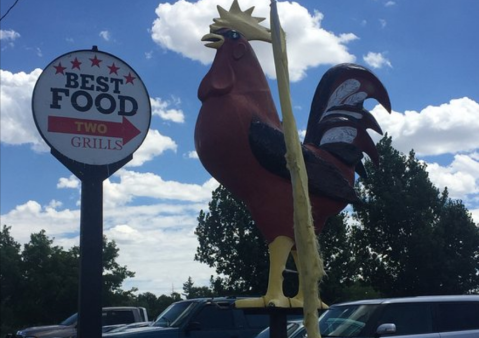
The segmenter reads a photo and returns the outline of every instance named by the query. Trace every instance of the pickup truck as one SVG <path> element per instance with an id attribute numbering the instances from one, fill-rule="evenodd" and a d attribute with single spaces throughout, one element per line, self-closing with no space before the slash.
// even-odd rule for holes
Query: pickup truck
<path id="1" fill-rule="evenodd" d="M 16 335 L 7 335 L 7 337 L 18 338 L 67 338 L 76 337 L 77 312 L 58 325 L 41 326 L 26 328 L 18 331 Z M 102 310 L 102 319 L 103 331 L 107 331 L 121 324 L 121 325 L 139 322 L 144 322 L 148 321 L 148 318 L 146 309 L 142 307 L 104 307 Z"/>
<path id="2" fill-rule="evenodd" d="M 269 316 L 265 314 L 261 314 L 251 313 L 242 309 L 235 308 L 234 303 L 236 298 L 222 298 L 203 298 L 183 300 L 172 304 L 160 314 L 157 318 L 150 326 L 123 330 L 120 328 L 117 332 L 103 333 L 102 338 L 219 338 L 230 337 L 241 338 L 253 338 L 265 328 L 269 326 Z"/>

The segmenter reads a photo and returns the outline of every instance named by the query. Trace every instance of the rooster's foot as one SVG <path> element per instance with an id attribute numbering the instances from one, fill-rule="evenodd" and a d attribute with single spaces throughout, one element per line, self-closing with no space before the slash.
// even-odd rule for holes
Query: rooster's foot
<path id="1" fill-rule="evenodd" d="M 301 308 L 303 307 L 304 299 L 302 298 L 292 297 L 294 298 L 290 298 L 290 303 L 292 308 Z"/>
<path id="2" fill-rule="evenodd" d="M 294 308 L 302 308 L 304 304 L 304 299 L 305 298 L 296 296 L 292 298 L 290 298 L 291 307 Z M 329 306 L 323 302 L 322 303 L 321 299 L 318 299 L 317 302 L 317 308 L 320 309 L 325 309 L 329 308 Z"/>

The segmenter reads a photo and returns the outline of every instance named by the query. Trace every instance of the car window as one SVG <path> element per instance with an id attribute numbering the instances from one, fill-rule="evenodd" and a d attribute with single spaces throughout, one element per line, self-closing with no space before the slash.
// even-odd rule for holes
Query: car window
<path id="1" fill-rule="evenodd" d="M 233 313 L 232 309 L 224 308 L 220 307 L 213 304 L 206 306 L 194 317 L 192 321 L 200 324 L 202 330 L 221 329 L 230 329 L 234 328 Z"/>
<path id="2" fill-rule="evenodd" d="M 427 303 L 406 303 L 402 304 L 388 304 L 382 313 L 379 320 L 378 326 L 387 323 L 392 323 L 396 325 L 396 331 L 395 335 L 404 335 L 432 333 L 433 332 L 432 319 L 431 305 Z"/>
<path id="3" fill-rule="evenodd" d="M 248 327 L 253 328 L 264 328 L 268 326 L 269 324 L 269 316 L 267 315 L 255 314 L 251 314 L 245 313 L 244 317 L 247 323 Z"/>
<path id="4" fill-rule="evenodd" d="M 61 322 L 60 326 L 61 325 L 69 326 L 76 325 L 78 316 L 78 314 L 76 313 L 74 314 L 62 322 Z"/>
<path id="5" fill-rule="evenodd" d="M 134 315 L 132 311 L 107 311 L 102 313 L 102 326 L 109 325 L 123 324 L 127 324 L 135 322 L 135 320 Z"/>
<path id="6" fill-rule="evenodd" d="M 188 302 L 178 302 L 172 304 L 159 315 L 155 321 L 152 326 L 161 327 L 177 327 L 181 326 L 184 321 L 189 315 L 199 304 L 194 302 Z"/>
<path id="7" fill-rule="evenodd" d="M 370 322 L 370 318 L 375 312 L 379 305 L 346 305 L 344 306 L 334 306 L 328 309 L 319 319 L 321 335 L 327 336 L 356 337 L 361 337 L 368 336 L 368 333 L 364 331 L 367 329 L 366 324 Z"/>
<path id="8" fill-rule="evenodd" d="M 464 302 L 460 303 L 445 303 L 437 304 L 437 320 L 439 328 L 439 331 L 443 332 L 479 329 L 479 303 L 473 302 Z"/>

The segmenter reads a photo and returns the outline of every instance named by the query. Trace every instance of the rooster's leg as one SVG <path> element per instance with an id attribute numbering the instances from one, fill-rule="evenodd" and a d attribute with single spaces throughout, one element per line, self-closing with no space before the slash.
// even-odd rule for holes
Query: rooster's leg
<path id="1" fill-rule="evenodd" d="M 293 257 L 296 267 L 298 270 L 298 291 L 297 295 L 292 298 L 291 297 L 291 301 L 292 307 L 303 307 L 304 297 L 303 291 L 301 274 L 299 272 L 300 267 L 298 259 L 298 254 L 296 250 L 292 250 L 291 253 Z"/>
<path id="2" fill-rule="evenodd" d="M 292 298 L 291 299 L 291 307 L 303 307 L 304 298 L 302 282 L 301 274 L 299 273 L 298 274 L 298 292 L 296 296 Z M 291 253 L 293 257 L 296 266 L 299 272 L 300 266 L 298 259 L 298 254 L 296 250 L 292 250 Z M 320 297 L 318 297 L 318 309 L 327 309 L 328 305 L 321 301 Z"/>
<path id="3" fill-rule="evenodd" d="M 267 292 L 263 297 L 257 298 L 250 298 L 236 301 L 236 307 L 246 308 L 251 307 L 289 307 L 291 306 L 289 298 L 285 297 L 283 291 L 283 273 L 286 263 L 288 257 L 294 244 L 293 240 L 290 237 L 280 236 L 268 245 L 269 251 L 270 267 Z"/>

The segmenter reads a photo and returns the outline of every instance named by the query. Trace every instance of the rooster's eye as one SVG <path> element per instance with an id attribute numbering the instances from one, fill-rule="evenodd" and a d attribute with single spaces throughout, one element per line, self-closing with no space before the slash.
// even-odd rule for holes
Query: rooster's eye
<path id="1" fill-rule="evenodd" d="M 234 30 L 232 30 L 228 32 L 228 37 L 234 40 L 236 40 L 240 38 L 240 34 L 236 31 Z"/>

